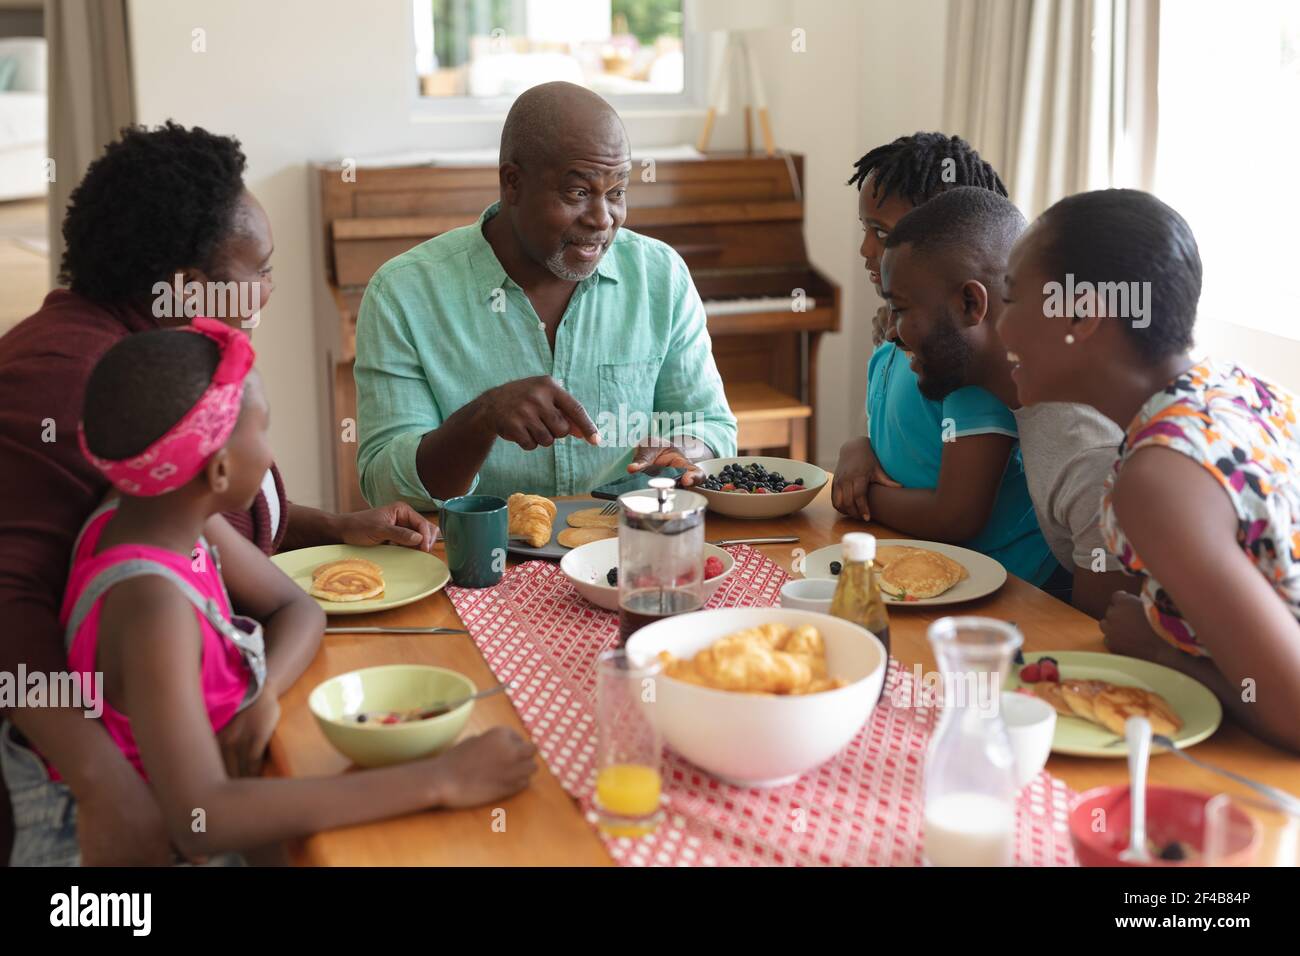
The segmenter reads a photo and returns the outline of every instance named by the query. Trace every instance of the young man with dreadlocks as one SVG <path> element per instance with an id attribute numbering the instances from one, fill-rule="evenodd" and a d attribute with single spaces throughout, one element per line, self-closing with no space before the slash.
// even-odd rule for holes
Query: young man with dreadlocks
<path id="1" fill-rule="evenodd" d="M 916 133 L 870 151 L 855 163 L 855 172 L 849 183 L 859 189 L 859 217 L 865 233 L 861 251 L 871 282 L 890 305 L 880 311 L 873 332 L 877 343 L 868 367 L 868 436 L 851 440 L 842 447 L 832 490 L 834 507 L 847 516 L 877 521 L 919 537 L 958 543 L 996 558 L 1012 573 L 1040 586 L 1060 569 L 1038 527 L 1027 489 L 1014 415 L 1002 401 L 978 385 L 950 388 L 943 382 L 920 383 L 914 350 L 897 338 L 897 318 L 907 305 L 892 300 L 887 281 L 882 287 L 882 261 L 885 243 L 901 218 L 936 195 L 958 186 L 975 186 L 1005 197 L 1008 192 L 996 172 L 962 138 L 935 133 Z M 921 524 L 916 526 L 917 509 L 889 507 L 908 496 L 868 494 L 873 485 L 931 490 Z"/>

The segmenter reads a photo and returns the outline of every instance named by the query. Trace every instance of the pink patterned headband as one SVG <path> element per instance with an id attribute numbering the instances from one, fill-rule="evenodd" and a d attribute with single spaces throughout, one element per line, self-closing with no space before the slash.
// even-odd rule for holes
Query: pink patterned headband
<path id="1" fill-rule="evenodd" d="M 212 381 L 196 403 L 177 423 L 139 455 L 120 461 L 105 460 L 94 455 L 87 446 L 83 423 L 78 430 L 79 445 L 86 458 L 123 493 L 139 497 L 157 496 L 178 489 L 197 475 L 215 452 L 224 446 L 234 429 L 241 410 L 244 381 L 253 364 L 255 355 L 247 336 L 215 320 L 197 317 L 191 325 L 176 331 L 201 334 L 216 342 L 220 350 L 220 359 Z"/>

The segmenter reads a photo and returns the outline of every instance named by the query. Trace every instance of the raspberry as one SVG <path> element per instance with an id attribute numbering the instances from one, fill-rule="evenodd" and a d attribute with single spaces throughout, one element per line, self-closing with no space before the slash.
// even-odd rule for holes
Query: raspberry
<path id="1" fill-rule="evenodd" d="M 722 560 L 716 556 L 709 556 L 706 560 L 704 565 L 705 579 L 710 579 L 722 574 L 724 568 Z"/>
<path id="2" fill-rule="evenodd" d="M 768 488 L 763 486 L 759 486 L 755 488 L 753 493 L 758 494 L 766 494 L 770 493 Z"/>
<path id="3" fill-rule="evenodd" d="M 720 490 L 726 492 L 731 492 L 737 490 L 735 484 L 731 482 L 727 482 L 722 486 Z"/>
<path id="4" fill-rule="evenodd" d="M 1050 658 L 1043 658 L 1038 661 L 1042 680 L 1056 682 L 1060 682 L 1060 675 L 1058 667 L 1055 661 Z"/>
<path id="5" fill-rule="evenodd" d="M 1022 681 L 1026 683 L 1035 683 L 1042 679 L 1041 668 L 1039 663 L 1035 662 L 1027 665 L 1021 670 L 1019 676 Z"/>
<path id="6" fill-rule="evenodd" d="M 800 491 L 804 490 L 802 486 L 797 484 L 788 484 L 780 490 L 782 493 L 789 492 Z"/>

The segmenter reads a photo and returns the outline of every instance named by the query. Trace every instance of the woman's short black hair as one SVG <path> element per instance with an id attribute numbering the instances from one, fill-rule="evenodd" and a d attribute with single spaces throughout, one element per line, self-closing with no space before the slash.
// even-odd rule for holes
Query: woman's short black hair
<path id="1" fill-rule="evenodd" d="M 158 329 L 127 336 L 107 351 L 96 364 L 88 380 L 83 401 L 83 427 L 88 448 L 98 457 L 116 461 L 130 459 L 140 454 L 186 415 L 209 386 L 221 358 L 218 344 L 205 335 L 174 329 Z"/>
<path id="2" fill-rule="evenodd" d="M 60 277 L 75 292 L 99 302 L 114 303 L 149 295 L 154 284 L 189 266 L 210 271 L 217 248 L 236 229 L 235 214 L 244 186 L 245 156 L 237 139 L 169 122 L 154 129 L 130 126 L 91 165 L 70 198 L 62 228 L 65 244 Z"/>
<path id="3" fill-rule="evenodd" d="M 897 193 L 916 207 L 951 187 L 971 186 L 993 191 L 1005 197 L 1008 191 L 995 170 L 962 137 L 935 132 L 917 132 L 871 150 L 855 162 L 855 172 L 847 182 L 860 190 L 866 179 L 874 173 L 872 196 L 880 202 Z"/>
<path id="4" fill-rule="evenodd" d="M 1038 224 L 1043 231 L 1037 240 L 1038 261 L 1050 279 L 1065 284 L 1069 274 L 1076 289 L 1084 281 L 1099 289 L 1101 283 L 1121 283 L 1131 290 L 1144 290 L 1145 314 L 1139 318 L 1118 316 L 1141 356 L 1153 362 L 1190 349 L 1193 342 L 1193 331 L 1202 284 L 1202 265 L 1195 237 L 1185 219 L 1176 210 L 1149 193 L 1130 189 L 1109 189 L 1075 194 L 1057 202 L 1042 214 Z"/>

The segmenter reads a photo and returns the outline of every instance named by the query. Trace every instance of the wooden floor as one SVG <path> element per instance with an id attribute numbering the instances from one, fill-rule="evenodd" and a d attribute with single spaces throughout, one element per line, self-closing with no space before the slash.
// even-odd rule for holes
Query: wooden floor
<path id="1" fill-rule="evenodd" d="M 0 202 L 0 334 L 37 309 L 49 288 L 46 222 L 46 200 L 40 198 Z"/>

